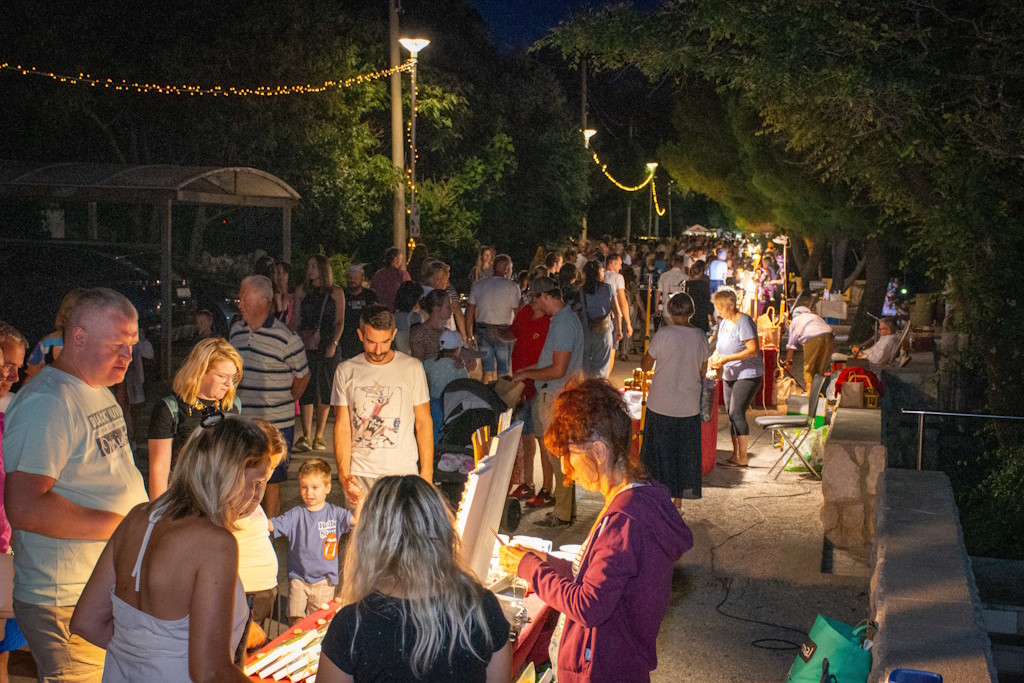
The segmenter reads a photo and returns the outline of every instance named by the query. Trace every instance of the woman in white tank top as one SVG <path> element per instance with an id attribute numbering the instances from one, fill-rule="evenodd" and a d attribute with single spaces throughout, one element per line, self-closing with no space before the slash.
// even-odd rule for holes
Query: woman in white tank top
<path id="1" fill-rule="evenodd" d="M 186 680 L 247 681 L 232 659 L 249 615 L 238 573 L 238 545 L 231 532 L 237 520 L 251 513 L 261 500 L 270 469 L 269 444 L 266 432 L 252 421 L 214 413 L 196 430 L 183 447 L 168 490 L 156 500 L 133 509 L 115 530 L 81 596 L 71 621 L 72 632 L 107 650 L 103 681 Z"/>

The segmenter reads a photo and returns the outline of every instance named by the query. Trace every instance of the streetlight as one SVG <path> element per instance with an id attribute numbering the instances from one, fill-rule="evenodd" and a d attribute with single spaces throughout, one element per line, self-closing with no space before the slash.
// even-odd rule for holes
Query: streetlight
<path id="1" fill-rule="evenodd" d="M 411 193 L 410 214 L 410 235 L 414 238 L 419 237 L 419 208 L 416 202 L 416 96 L 417 90 L 416 81 L 417 75 L 418 53 L 429 45 L 430 40 L 419 38 L 402 38 L 399 42 L 411 54 L 411 112 L 410 141 L 411 154 L 410 165 L 410 189 Z"/>
<path id="2" fill-rule="evenodd" d="M 655 171 L 658 166 L 658 162 L 648 162 L 646 164 L 650 178 L 651 189 L 649 205 L 649 216 L 647 233 L 650 237 L 652 228 L 653 218 L 654 194 L 654 177 Z"/>
<path id="3" fill-rule="evenodd" d="M 581 233 L 581 244 L 586 241 L 587 237 L 588 218 L 587 211 L 584 211 L 584 215 L 582 216 Z M 589 149 L 589 144 L 590 138 L 597 134 L 597 130 L 590 128 L 584 128 L 582 132 L 584 136 L 585 144 L 584 142 L 585 149 Z M 586 110 L 584 105 L 583 118 L 584 126 L 586 125 Z M 584 94 L 586 81 L 584 76 Z"/>

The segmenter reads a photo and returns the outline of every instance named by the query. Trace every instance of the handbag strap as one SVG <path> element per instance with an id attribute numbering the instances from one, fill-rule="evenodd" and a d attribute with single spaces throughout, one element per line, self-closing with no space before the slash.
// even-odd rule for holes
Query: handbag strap
<path id="1" fill-rule="evenodd" d="M 320 312 L 317 327 L 316 325 L 316 330 L 319 331 L 321 327 L 326 305 L 328 299 L 330 298 L 334 288 L 329 288 L 325 293 Z"/>

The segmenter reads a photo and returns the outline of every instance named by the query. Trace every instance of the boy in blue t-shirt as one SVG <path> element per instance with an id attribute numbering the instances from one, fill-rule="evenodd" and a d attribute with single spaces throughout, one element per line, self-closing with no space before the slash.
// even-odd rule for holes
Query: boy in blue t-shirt
<path id="1" fill-rule="evenodd" d="M 337 556 L 340 535 L 351 530 L 356 522 L 355 514 L 346 509 L 326 502 L 326 497 L 331 489 L 331 468 L 325 460 L 314 458 L 303 463 L 298 472 L 300 495 L 305 507 L 295 507 L 280 515 L 269 520 L 273 537 L 286 536 L 289 540 L 288 564 L 289 578 L 289 616 L 291 625 L 312 613 L 334 598 L 339 576 Z"/>

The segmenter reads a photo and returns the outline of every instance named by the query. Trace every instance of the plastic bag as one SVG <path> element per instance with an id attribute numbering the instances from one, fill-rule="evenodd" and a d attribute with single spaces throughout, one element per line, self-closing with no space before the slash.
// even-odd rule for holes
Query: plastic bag
<path id="1" fill-rule="evenodd" d="M 814 623 L 791 668 L 787 683 L 819 683 L 822 678 L 822 668 L 825 660 L 828 660 L 828 673 L 836 683 L 865 683 L 870 673 L 872 662 L 872 652 L 862 649 L 862 634 L 871 626 L 866 622 L 856 627 L 852 627 L 840 621 L 825 617 L 819 614 Z"/>

